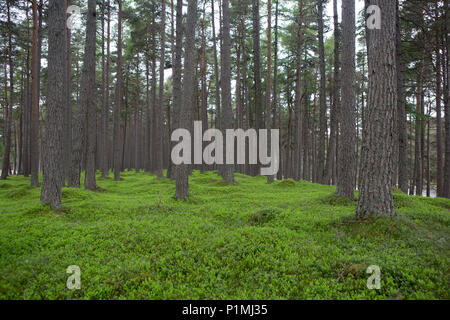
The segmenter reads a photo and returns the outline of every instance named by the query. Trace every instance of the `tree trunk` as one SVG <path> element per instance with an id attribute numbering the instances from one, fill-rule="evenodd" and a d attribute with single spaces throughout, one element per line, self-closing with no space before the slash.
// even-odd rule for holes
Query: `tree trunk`
<path id="1" fill-rule="evenodd" d="M 254 95 L 255 117 L 255 122 L 254 127 L 259 134 L 259 129 L 263 129 L 262 108 L 262 100 L 261 77 L 261 56 L 260 39 L 260 21 L 259 4 L 259 0 L 252 0 L 253 27 L 253 44 L 254 66 Z M 259 174 L 258 170 L 260 165 L 251 165 L 251 174 L 255 176 Z"/>
<path id="2" fill-rule="evenodd" d="M 336 165 L 336 138 L 338 133 L 337 128 L 338 121 L 341 108 L 341 93 L 340 95 L 341 88 L 340 69 L 341 65 L 340 60 L 340 32 L 338 18 L 337 0 L 333 0 L 334 24 L 334 73 L 333 102 L 331 106 L 330 119 L 330 139 L 328 147 L 326 165 L 325 170 L 324 181 L 327 185 L 333 182 L 333 170 Z"/>
<path id="3" fill-rule="evenodd" d="M 325 61 L 324 36 L 324 32 L 323 11 L 324 0 L 318 0 L 318 15 L 317 13 L 318 25 L 319 52 L 320 70 L 320 89 L 319 102 L 320 106 L 319 111 L 319 129 L 318 148 L 317 171 L 317 179 L 319 183 L 325 183 L 324 178 L 325 147 L 326 145 L 327 116 L 326 95 L 326 84 Z"/>
<path id="4" fill-rule="evenodd" d="M 163 177 L 163 118 L 164 92 L 164 80 L 165 58 L 165 27 L 166 8 L 165 4 L 166 0 L 161 0 L 162 4 L 161 15 L 161 51 L 160 70 L 159 68 L 160 73 L 159 77 L 160 81 L 159 86 L 159 106 L 153 106 L 156 107 L 156 128 L 157 134 L 155 138 L 155 150 L 154 150 L 156 158 L 155 166 L 155 170 L 156 174 L 159 178 Z"/>
<path id="5" fill-rule="evenodd" d="M 118 52 L 117 63 L 117 75 L 116 96 L 116 100 L 114 112 L 114 144 L 113 148 L 114 158 L 114 181 L 120 181 L 121 161 L 121 136 L 120 132 L 121 124 L 121 115 L 122 93 L 122 0 L 118 0 L 119 7 L 118 18 L 118 33 L 117 48 Z"/>
<path id="6" fill-rule="evenodd" d="M 9 174 L 10 166 L 11 138 L 12 114 L 13 107 L 14 85 L 14 72 L 12 54 L 13 56 L 12 41 L 12 35 L 11 24 L 12 26 L 10 11 L 10 3 L 11 2 L 7 1 L 8 30 L 8 41 L 9 51 L 8 58 L 9 62 L 10 84 L 10 97 L 8 106 L 5 108 L 7 108 L 5 128 L 5 144 L 2 165 L 2 170 L 0 180 L 5 180 Z"/>
<path id="7" fill-rule="evenodd" d="M 65 50 L 60 50 L 66 46 L 66 6 L 65 1 L 53 0 L 49 0 L 48 19 L 49 23 L 48 28 L 48 76 L 47 99 L 45 139 L 43 158 L 43 177 L 40 200 L 42 204 L 49 204 L 52 208 L 61 209 L 61 203 L 62 191 L 63 169 L 63 126 L 66 96 L 65 91 L 67 87 L 65 83 L 65 68 L 66 64 L 65 55 Z"/>
<path id="8" fill-rule="evenodd" d="M 266 82 L 267 86 L 266 93 L 266 112 L 265 116 L 266 128 L 268 130 L 268 134 L 270 134 L 270 130 L 272 125 L 271 120 L 272 122 L 272 107 L 271 100 L 272 102 L 271 90 L 272 64 L 272 29 L 271 31 L 272 26 L 271 22 L 272 16 L 272 11 L 271 0 L 268 0 L 267 7 L 268 12 L 267 41 L 267 77 Z M 267 177 L 267 183 L 272 183 L 275 177 L 273 174 Z M 267 139 L 267 150 L 271 150 L 271 139 Z"/>
<path id="9" fill-rule="evenodd" d="M 398 186 L 404 193 L 408 193 L 408 145 L 407 122 L 406 106 L 405 102 L 404 81 L 403 79 L 404 65 L 402 53 L 402 48 L 400 28 L 399 3 L 399 0 L 396 0 L 396 48 L 397 52 L 396 56 L 397 78 L 397 87 L 398 97 L 397 101 L 398 115 L 398 150 Z"/>
<path id="10" fill-rule="evenodd" d="M 225 132 L 225 130 L 233 128 L 232 116 L 231 93 L 231 74 L 230 76 L 231 68 L 231 54 L 230 23 L 229 0 L 222 0 L 223 24 L 222 32 L 223 44 L 221 58 L 222 64 L 221 77 L 223 110 L 222 115 L 222 125 L 221 129 Z M 234 182 L 234 165 L 225 163 L 223 167 L 222 176 L 224 181 L 230 182 Z M 226 139 L 223 140 L 226 147 Z"/>
<path id="11" fill-rule="evenodd" d="M 108 157 L 108 141 L 109 113 L 109 108 L 110 94 L 109 90 L 110 84 L 110 0 L 106 1 L 107 18 L 106 55 L 106 65 L 105 69 L 103 73 L 104 75 L 103 100 L 101 119 L 101 136 L 102 142 L 100 154 L 100 167 L 102 178 L 106 178 L 109 174 Z M 102 17 L 102 25 L 104 24 L 104 20 Z M 104 46 L 102 41 L 102 51 Z M 104 0 L 103 5 L 105 4 L 105 0 Z"/>
<path id="12" fill-rule="evenodd" d="M 208 130 L 208 101 L 207 82 L 207 78 L 206 80 L 207 74 L 206 47 L 205 24 L 205 3 L 204 1 L 203 10 L 203 16 L 201 28 L 202 41 L 201 48 L 201 68 L 200 66 L 201 72 L 201 92 L 202 90 L 201 99 L 202 103 L 201 104 L 201 118 L 203 131 Z M 201 171 L 204 172 L 207 168 L 206 164 L 203 163 L 201 167 Z M 238 52 L 238 69 L 239 67 L 239 61 L 240 57 Z M 239 77 L 237 80 L 237 87 L 239 87 Z M 240 99 L 237 97 L 237 101 Z"/>
<path id="13" fill-rule="evenodd" d="M 303 157 L 302 153 L 303 149 L 302 144 L 302 133 L 303 129 L 302 126 L 303 122 L 302 103 L 303 96 L 302 91 L 302 75 L 301 60 L 303 40 L 303 0 L 299 0 L 299 10 L 297 36 L 297 49 L 296 53 L 297 71 L 296 96 L 295 115 L 295 135 L 294 139 L 295 143 L 294 152 L 293 164 L 294 176 L 294 180 L 298 181 L 302 179 L 302 163 Z"/>
<path id="14" fill-rule="evenodd" d="M 88 15 L 86 33 L 86 38 L 85 57 L 83 65 L 83 76 L 86 72 L 85 80 L 87 83 L 86 93 L 87 97 L 81 99 L 82 103 L 86 103 L 82 108 L 86 110 L 87 126 L 86 125 L 87 132 L 87 144 L 86 148 L 87 152 L 86 158 L 85 189 L 90 190 L 94 190 L 97 188 L 96 181 L 96 170 L 95 163 L 96 145 L 97 101 L 95 77 L 96 57 L 96 0 L 88 0 Z"/>
<path id="15" fill-rule="evenodd" d="M 356 98 L 355 87 L 356 83 L 355 74 L 355 0 L 343 0 L 342 5 L 343 52 L 342 53 L 342 101 L 340 117 L 341 138 L 340 136 L 341 146 L 338 160 L 339 164 L 338 167 L 337 194 L 352 200 L 354 199 L 355 181 L 355 167 L 356 163 L 355 144 L 356 133 L 355 122 L 355 106 Z"/>
<path id="16" fill-rule="evenodd" d="M 181 128 L 188 129 L 191 127 L 191 109 L 194 104 L 193 95 L 195 80 L 195 33 L 197 21 L 197 0 L 191 0 L 188 4 L 185 49 L 185 60 L 183 91 L 183 103 L 179 111 L 179 120 Z M 189 166 L 185 164 L 182 164 L 178 166 L 176 174 L 176 186 L 175 199 L 186 199 L 189 195 Z M 177 4 L 177 44 L 179 40 L 178 27 L 181 23 L 178 20 L 182 18 L 182 0 L 178 0 Z"/>
<path id="17" fill-rule="evenodd" d="M 367 37 L 369 69 L 369 80 L 368 107 L 365 113 L 366 121 L 364 129 L 361 156 L 361 173 L 358 206 L 356 214 L 358 218 L 366 218 L 372 216 L 395 216 L 391 180 L 393 168 L 394 138 L 393 134 L 395 127 L 397 104 L 395 51 L 396 43 L 395 18 L 395 2 L 391 0 L 374 0 L 373 4 L 378 5 L 383 13 L 381 30 L 373 30 L 367 29 Z"/>
<path id="18" fill-rule="evenodd" d="M 274 60 L 274 70 L 273 75 L 274 79 L 273 84 L 273 93 L 272 110 L 273 124 L 273 128 L 277 129 L 281 128 L 281 121 L 277 121 L 278 105 L 278 38 L 279 4 L 279 0 L 275 0 L 276 2 L 275 15 L 275 25 Z M 282 169 L 283 162 L 281 161 L 281 157 L 282 151 L 278 159 L 279 166 L 279 170 L 277 174 L 277 179 L 282 181 L 282 174 L 283 168 Z"/>

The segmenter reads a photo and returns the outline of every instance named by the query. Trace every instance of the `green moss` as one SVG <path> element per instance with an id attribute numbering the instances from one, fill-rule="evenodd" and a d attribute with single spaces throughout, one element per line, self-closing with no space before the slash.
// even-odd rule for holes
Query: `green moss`
<path id="1" fill-rule="evenodd" d="M 237 185 L 223 184 L 216 172 L 194 173 L 190 179 L 190 198 L 184 201 L 174 200 L 175 185 L 173 181 L 131 171 L 123 174 L 125 180 L 117 182 L 110 178 L 97 180 L 99 187 L 108 192 L 93 192 L 82 189 L 63 189 L 63 210 L 56 211 L 39 204 L 40 188 L 28 188 L 29 180 L 22 177 L 8 177 L 8 187 L 0 187 L 0 299 L 450 299 L 448 267 L 450 263 L 449 215 L 450 201 L 446 199 L 427 199 L 393 192 L 399 218 L 360 220 L 355 218 L 356 203 L 334 196 L 334 187 L 290 180 L 268 184 L 265 177 L 252 177 L 236 174 Z M 69 291 L 66 287 L 68 265 L 78 265 L 81 269 L 82 282 L 81 290 Z M 377 264 L 381 269 L 381 290 L 368 290 L 366 268 Z"/>

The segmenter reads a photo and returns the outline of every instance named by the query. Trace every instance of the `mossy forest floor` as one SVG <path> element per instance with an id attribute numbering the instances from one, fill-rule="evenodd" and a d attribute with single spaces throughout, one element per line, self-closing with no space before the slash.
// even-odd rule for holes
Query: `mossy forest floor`
<path id="1" fill-rule="evenodd" d="M 450 200 L 413 197 L 395 192 L 395 202 L 399 217 L 361 221 L 354 220 L 356 203 L 343 200 L 333 195 L 336 188 L 289 180 L 267 184 L 265 177 L 252 177 L 236 174 L 236 185 L 224 184 L 215 172 L 194 172 L 190 182 L 191 197 L 186 201 L 173 200 L 175 182 L 143 173 L 125 172 L 121 182 L 98 178 L 99 192 L 64 188 L 63 193 L 63 210 L 57 212 L 39 204 L 40 189 L 29 187 L 29 180 L 22 177 L 12 177 L 0 182 L 0 299 L 450 299 L 449 244 Z M 75 264 L 81 268 L 81 289 L 72 291 L 66 288 L 67 277 L 66 268 Z M 381 267 L 381 290 L 369 290 L 366 285 L 369 275 L 365 271 L 370 264 Z"/>

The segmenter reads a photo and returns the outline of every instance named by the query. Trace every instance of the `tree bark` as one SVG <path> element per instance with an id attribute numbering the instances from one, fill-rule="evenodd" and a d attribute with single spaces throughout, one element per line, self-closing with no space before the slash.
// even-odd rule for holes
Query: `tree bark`
<path id="1" fill-rule="evenodd" d="M 327 185 L 333 182 L 333 172 L 336 165 L 336 138 L 338 133 L 337 128 L 338 121 L 341 110 L 341 87 L 340 70 L 341 66 L 340 59 L 340 36 L 341 36 L 338 18 L 337 0 L 333 0 L 334 24 L 334 73 L 333 102 L 331 106 L 330 119 L 330 139 L 328 147 L 326 164 L 324 177 L 324 181 Z"/>
<path id="2" fill-rule="evenodd" d="M 325 147 L 326 145 L 327 116 L 326 113 L 327 109 L 326 102 L 326 83 L 325 60 L 324 37 L 324 33 L 323 10 L 324 0 L 318 0 L 318 9 L 317 13 L 318 25 L 319 52 L 320 70 L 320 89 L 319 102 L 320 106 L 319 111 L 319 133 L 318 144 L 317 175 L 317 181 L 320 183 L 325 183 L 324 178 Z"/>
<path id="3" fill-rule="evenodd" d="M 5 130 L 5 144 L 3 157 L 2 164 L 2 170 L 0 180 L 6 180 L 9 174 L 10 166 L 11 138 L 12 114 L 13 107 L 14 85 L 14 70 L 12 61 L 13 61 L 12 57 L 13 53 L 12 44 L 12 38 L 10 6 L 10 2 L 8 0 L 7 3 L 8 31 L 8 46 L 9 50 L 8 59 L 9 63 L 10 83 L 10 96 L 9 103 L 7 107 Z"/>
<path id="4" fill-rule="evenodd" d="M 263 129 L 262 108 L 262 100 L 261 77 L 261 59 L 260 36 L 260 21 L 259 4 L 259 0 L 252 0 L 253 29 L 253 44 L 254 66 L 254 96 L 255 116 L 255 120 L 254 127 L 259 134 L 259 129 Z M 260 165 L 252 165 L 250 170 L 252 175 L 255 176 L 259 174 L 258 170 Z"/>
<path id="5" fill-rule="evenodd" d="M 159 71 L 160 71 L 159 80 L 160 78 L 159 87 L 159 106 L 155 106 L 156 108 L 156 128 L 157 134 L 155 138 L 155 150 L 154 150 L 156 158 L 155 166 L 155 170 L 156 174 L 159 178 L 163 177 L 163 119 L 164 93 L 164 86 L 165 52 L 165 28 L 166 6 L 165 4 L 166 0 L 161 0 L 162 5 L 161 12 L 161 57 Z"/>
<path id="6" fill-rule="evenodd" d="M 303 0 L 299 0 L 299 10 L 297 36 L 297 48 L 296 53 L 297 71 L 296 94 L 295 117 L 295 134 L 294 139 L 295 143 L 294 152 L 293 164 L 294 174 L 294 180 L 298 181 L 302 179 L 302 163 L 303 157 L 302 153 L 303 149 L 302 143 L 303 121 L 302 102 L 303 98 L 302 85 L 302 75 L 301 60 L 303 41 Z"/>
<path id="7" fill-rule="evenodd" d="M 196 66 L 195 61 L 195 33 L 197 21 L 197 0 L 192 0 L 188 2 L 185 49 L 185 62 L 183 88 L 183 103 L 179 112 L 179 119 L 180 127 L 188 130 L 191 126 L 191 109 L 194 104 L 194 98 L 193 94 L 195 82 L 195 70 Z M 175 199 L 186 199 L 189 195 L 189 166 L 185 164 L 182 164 L 178 166 L 176 174 L 176 186 Z M 181 11 L 181 0 L 178 0 L 177 7 L 177 43 L 178 41 L 178 20 L 182 18 Z"/>
<path id="8" fill-rule="evenodd" d="M 110 0 L 106 0 L 107 19 L 106 54 L 105 69 L 103 73 L 104 74 L 103 101 L 101 119 L 101 136 L 102 142 L 100 154 L 100 167 L 102 178 L 106 178 L 109 174 L 108 157 L 108 137 L 109 117 L 110 85 Z M 102 25 L 104 24 L 104 20 L 102 17 Z M 105 0 L 102 1 L 103 5 L 105 5 Z M 102 51 L 104 46 L 102 41 Z"/>
<path id="9" fill-rule="evenodd" d="M 402 53 L 402 47 L 400 25 L 399 0 L 396 0 L 396 48 L 397 52 L 396 56 L 397 78 L 397 89 L 398 97 L 397 101 L 398 115 L 398 150 L 398 186 L 404 193 L 408 193 L 408 145 L 407 122 L 406 106 L 405 101 L 404 81 L 403 79 L 404 65 Z"/>
<path id="10" fill-rule="evenodd" d="M 122 96 L 122 0 L 118 0 L 119 7 L 118 16 L 118 33 L 117 48 L 118 52 L 117 63 L 117 77 L 115 109 L 114 110 L 114 144 L 113 148 L 114 158 L 114 181 L 120 181 L 120 173 L 122 165 L 121 162 L 121 136 L 120 131 Z"/>
<path id="11" fill-rule="evenodd" d="M 43 160 L 43 178 L 41 192 L 41 204 L 49 204 L 52 208 L 61 209 L 63 171 L 63 126 L 66 97 L 65 70 L 66 63 L 65 58 L 65 50 L 60 50 L 66 46 L 66 6 L 65 1 L 53 0 L 49 0 L 48 19 L 49 23 L 48 28 L 48 76 L 47 99 L 45 138 Z"/>
<path id="12" fill-rule="evenodd" d="M 96 103 L 97 101 L 95 77 L 96 63 L 96 0 L 88 0 L 88 15 L 86 33 L 86 38 L 85 57 L 83 65 L 83 74 L 86 72 L 85 80 L 87 83 L 86 97 L 81 99 L 82 103 L 86 103 L 82 108 L 86 110 L 87 126 L 87 144 L 86 148 L 87 152 L 86 157 L 86 169 L 84 187 L 88 190 L 94 190 L 97 188 L 96 181 L 96 168 L 95 164 L 96 144 L 96 139 L 97 107 Z"/>
<path id="13" fill-rule="evenodd" d="M 229 0 L 222 0 L 223 23 L 222 34 L 222 40 L 223 42 L 221 59 L 222 63 L 221 77 L 223 110 L 222 115 L 223 119 L 221 128 L 225 133 L 225 130 L 233 128 L 232 116 L 231 93 L 231 54 L 230 23 Z M 224 181 L 230 182 L 234 182 L 234 165 L 225 163 L 223 167 L 222 176 Z M 226 139 L 224 139 L 224 143 L 226 146 Z"/>
<path id="14" fill-rule="evenodd" d="M 343 32 L 342 73 L 342 102 L 340 116 L 341 140 L 341 146 L 338 160 L 339 164 L 337 186 L 337 194 L 352 200 L 354 199 L 355 181 L 355 168 L 356 164 L 355 143 L 356 134 L 355 121 L 355 107 L 356 97 L 355 88 L 356 84 L 355 65 L 355 35 L 356 31 L 355 24 L 355 0 L 343 0 L 342 5 L 342 28 Z"/>
<path id="15" fill-rule="evenodd" d="M 396 53 L 395 2 L 391 0 L 373 0 L 373 4 L 378 5 L 382 13 L 381 29 L 367 30 L 367 37 L 369 69 L 369 80 L 368 107 L 365 114 L 366 122 L 363 133 L 363 139 L 361 155 L 361 173 L 358 206 L 356 216 L 360 218 L 366 218 L 372 216 L 396 216 L 394 205 L 391 186 L 393 168 L 394 138 L 394 134 L 397 108 L 396 71 L 395 57 Z"/>

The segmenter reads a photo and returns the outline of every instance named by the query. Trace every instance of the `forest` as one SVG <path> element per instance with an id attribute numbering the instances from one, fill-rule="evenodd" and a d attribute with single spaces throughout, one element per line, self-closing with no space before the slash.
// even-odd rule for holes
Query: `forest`
<path id="1" fill-rule="evenodd" d="M 0 0 L 0 299 L 434 299 L 449 299 L 450 206 L 449 3 L 441 0 Z M 81 273 L 82 285 L 73 290 L 67 281 L 66 267 L 75 265 Z M 374 268 L 381 271 L 381 282 L 373 289 L 367 279 Z"/>

